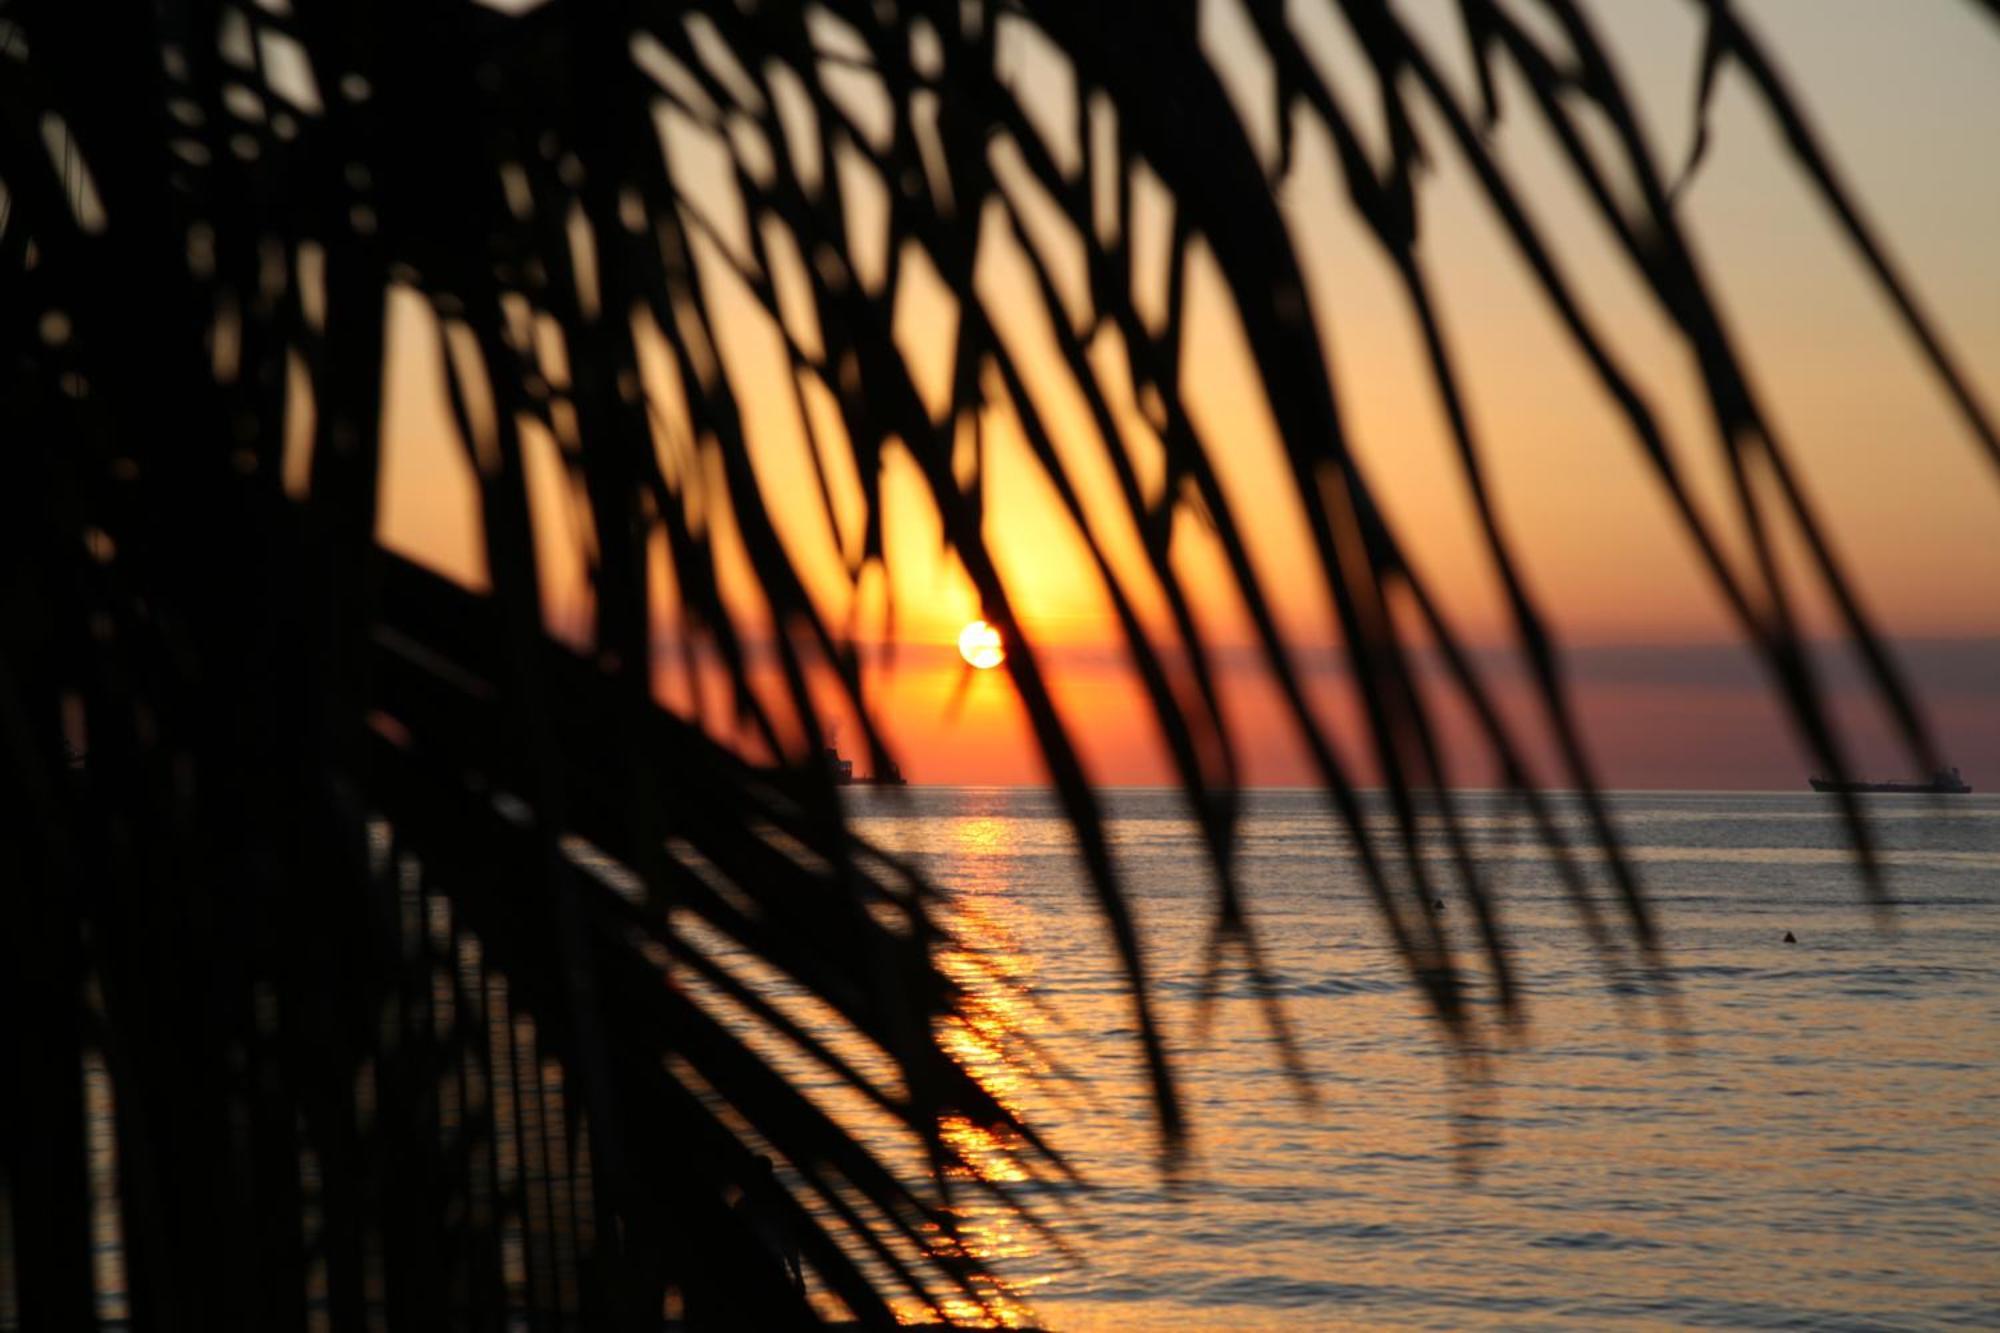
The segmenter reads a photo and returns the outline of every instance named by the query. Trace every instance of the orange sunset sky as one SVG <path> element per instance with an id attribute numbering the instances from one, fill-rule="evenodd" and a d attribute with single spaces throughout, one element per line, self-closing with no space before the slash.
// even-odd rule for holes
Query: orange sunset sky
<path id="1" fill-rule="evenodd" d="M 1777 135 L 1731 73 L 1715 103 L 1710 151 L 1681 208 L 1736 339 L 1873 616 L 1894 637 L 1950 759 L 1982 790 L 2000 783 L 2000 480 L 1793 167 Z M 1503 512 L 1540 601 L 1568 647 L 1587 736 L 1613 786 L 1799 788 L 1805 767 L 1625 429 L 1558 327 L 1442 137 L 1432 133 L 1436 164 L 1423 183 L 1423 245 Z M 1769 41 L 1875 226 L 1986 403 L 2000 402 L 2000 157 L 2000 26 L 1965 4 L 1774 0 L 1740 6 Z M 876 575 L 850 589 L 839 554 L 859 549 L 859 492 L 836 468 L 837 533 L 822 514 L 773 329 L 746 297 L 720 303 L 728 371 L 746 415 L 761 492 L 830 623 L 856 625 L 876 715 L 914 782 L 1035 783 L 1042 773 L 1004 669 L 968 678 L 952 643 L 982 607 L 950 557 L 910 460 L 894 456 L 885 500 L 893 629 Z M 1325 142 L 1307 135 L 1282 196 L 1362 465 L 1429 581 L 1508 699 L 1519 693 L 1504 616 L 1414 326 L 1388 268 L 1352 217 Z M 1003 412 L 987 416 L 986 537 L 1096 778 L 1109 783 L 1164 783 L 1170 774 L 1085 549 Z M 1183 389 L 1205 435 L 1228 442 L 1222 476 L 1318 702 L 1338 728 L 1348 709 L 1326 598 L 1285 480 L 1257 374 L 1239 342 L 1219 277 L 1194 267 Z M 1670 428 L 1702 497 L 1721 514 L 1722 480 L 1693 364 L 1595 222 L 1515 84 L 1497 140 L 1588 305 Z M 471 477 L 444 403 L 436 328 L 417 296 L 392 301 L 382 531 L 388 544 L 473 584 L 484 579 Z M 998 236 L 982 250 L 979 284 L 1081 484 L 1093 524 L 1120 570 L 1137 568 L 1080 400 L 1047 351 L 1020 253 Z M 1221 654 L 1229 705 L 1250 782 L 1309 782 L 1211 541 L 1190 521 L 1177 528 L 1173 557 Z M 1694 4 L 1598 4 L 1664 162 L 1685 157 L 1701 35 Z M 553 442 L 531 438 L 537 525 L 553 622 L 583 624 L 587 591 Z M 920 384 L 944 399 L 952 300 L 918 273 L 897 292 L 897 342 Z M 689 121 L 661 118 L 674 175 L 736 245 L 743 223 L 716 141 Z M 1051 152 L 1070 158 L 1067 72 L 1018 32 L 1008 58 L 1045 118 Z M 1249 46 L 1216 4 L 1206 37 L 1260 145 L 1275 138 Z M 1834 693 L 1867 770 L 1903 765 L 1845 668 L 1830 655 Z M 1316 58 L 1346 80 L 1356 112 L 1371 111 L 1354 55 L 1333 29 L 1305 32 Z M 1450 72 L 1466 77 L 1452 5 L 1406 5 L 1435 22 L 1434 50 Z M 736 291 L 716 241 L 696 244 L 706 281 Z M 1159 476 L 1156 444 L 1126 442 L 1142 480 Z M 1492 769 L 1468 751 L 1452 779 L 1486 786 Z M 1141 220 L 1163 233 L 1166 210 L 1141 184 Z M 663 361 L 647 367 L 648 390 L 671 397 Z M 686 689 L 662 672 L 662 697 L 685 707 Z M 758 612 L 740 569 L 733 580 L 746 617 Z M 808 395 L 822 429 L 836 429 L 829 402 Z M 1118 358 L 1116 339 L 1100 337 L 1092 356 Z"/>

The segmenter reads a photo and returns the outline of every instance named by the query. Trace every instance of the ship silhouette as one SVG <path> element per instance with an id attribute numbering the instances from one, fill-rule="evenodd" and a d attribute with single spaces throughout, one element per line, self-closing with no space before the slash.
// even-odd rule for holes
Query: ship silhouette
<path id="1" fill-rule="evenodd" d="M 863 785 L 906 786 L 907 781 L 896 764 L 884 759 L 880 771 L 866 775 L 856 775 L 852 761 L 840 755 L 836 746 L 828 745 L 822 750 L 822 759 L 836 786 Z"/>
<path id="2" fill-rule="evenodd" d="M 1884 781 L 1880 782 L 1844 781 L 1815 776 L 1809 778 L 1810 787 L 1817 792 L 1841 792 L 1911 794 L 1969 794 L 1972 790 L 1956 767 L 1937 770 L 1928 781 Z"/>

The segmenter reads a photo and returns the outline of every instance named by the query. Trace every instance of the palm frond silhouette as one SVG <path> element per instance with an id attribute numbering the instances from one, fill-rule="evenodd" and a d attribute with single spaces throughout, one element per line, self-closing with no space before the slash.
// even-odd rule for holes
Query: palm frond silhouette
<path id="1" fill-rule="evenodd" d="M 1064 1173 L 1061 1155 L 948 1055 L 938 1029 L 966 1000 L 938 962 L 951 932 L 922 876 L 853 836 L 820 766 L 832 692 L 881 764 L 855 645 L 816 602 L 760 486 L 728 310 L 760 310 L 811 438 L 812 486 L 859 579 L 884 559 L 883 476 L 894 448 L 914 459 L 949 546 L 1012 647 L 1007 664 L 1124 966 L 1165 1140 L 1184 1130 L 1173 1069 L 1097 799 L 986 537 L 982 479 L 958 460 L 983 411 L 1004 409 L 1087 546 L 1207 847 L 1217 887 L 1215 949 L 1258 960 L 1232 865 L 1239 763 L 1210 643 L 1169 554 L 1177 524 L 1207 523 L 1390 934 L 1450 1040 L 1469 1048 L 1520 1006 L 1496 898 L 1461 841 L 1449 753 L 1412 654 L 1419 633 L 1563 872 L 1581 925 L 1608 958 L 1650 965 L 1661 946 L 1577 729 L 1558 653 L 1494 502 L 1419 237 L 1425 163 L 1459 161 L 1654 473 L 1818 763 L 1848 769 L 1793 611 L 1803 584 L 1831 598 L 1917 765 L 1938 766 L 1914 700 L 1854 595 L 1675 214 L 1676 191 L 1588 14 L 1569 0 L 1462 0 L 1476 86 L 1460 90 L 1418 30 L 1372 0 L 1320 5 L 1366 57 L 1362 83 L 1345 87 L 1310 58 L 1280 0 L 1241 0 L 1270 82 L 1275 143 L 1259 145 L 1202 39 L 1194 0 L 545 4 L 509 14 L 466 3 L 162 2 L 111 21 L 72 0 L 0 4 L 0 248 L 8 481 L 0 487 L 0 801 L 10 813 L 0 944 L 0 1322 L 27 1328 L 656 1326 L 664 1307 L 706 1327 L 769 1327 L 817 1319 L 733 1201 L 771 1155 L 785 1164 L 784 1212 L 817 1288 L 861 1322 L 892 1323 L 894 1305 L 979 1310 L 986 1275 L 950 1238 L 949 1188 L 988 1188 L 938 1128 L 951 1115 L 1017 1135 L 1038 1173 Z M 1507 719 L 1355 457 L 1295 239 L 1276 202 L 1306 124 L 1331 145 L 1351 205 L 1408 302 L 1540 706 L 1530 734 Z M 1221 473 L 1231 442 L 1202 429 L 1181 393 L 1188 275 L 1198 262 L 1219 274 L 1270 411 L 1363 710 L 1356 734 L 1335 735 L 1311 704 Z M 1486 142 L 1505 79 L 1527 91 L 1601 223 L 1699 368 L 1749 553 L 1742 559 L 1684 482 L 1684 454 L 1582 302 L 1526 187 Z M 487 587 L 463 588 L 377 545 L 386 317 L 395 290 L 417 294 L 435 322 L 451 412 L 477 487 Z M 1752 30 L 1725 0 L 1706 0 L 1707 70 L 1739 69 L 1984 450 L 2000 465 L 1995 429 Z M 1038 308 L 1144 559 L 1118 563 L 976 268 L 995 245 L 1021 255 Z M 547 632 L 525 461 L 530 436 L 553 441 L 581 513 L 591 621 L 577 646 Z M 728 681 L 729 718 L 707 728 L 656 703 L 657 608 L 678 607 L 678 648 Z M 901 1126 L 933 1170 L 888 1163 L 768 1053 L 776 1042 Z M 894 335 L 899 292 L 932 279 L 951 299 L 944 391 L 931 393 Z M 1135 278 L 1135 179 L 1148 172 L 1171 202 L 1163 286 Z M 1588 811 L 1588 847 L 1563 833 L 1525 756 L 1546 744 Z M 1025 39 L 1065 81 L 1065 131 L 1005 67 Z M 1449 887 L 1477 911 L 1481 957 L 1457 956 L 1424 906 Z M 721 513 L 755 576 L 758 616 L 724 594 Z M 1363 817 L 1357 773 L 1379 773 L 1393 818 L 1386 834 Z M 1143 427 L 1164 460 L 1164 480 L 1142 481 L 1124 440 Z M 863 518 L 843 528 L 828 475 L 858 478 Z M 1790 573 L 1774 552 L 1781 529 L 1802 535 L 1808 566 Z M 1600 904 L 1584 853 L 1603 854 L 1615 893 Z M 1492 976 L 1499 1005 L 1468 1004 L 1471 971 Z M 1384 152 L 1349 108 L 1378 106 Z M 1434 822 L 1455 857 L 1421 854 Z"/>

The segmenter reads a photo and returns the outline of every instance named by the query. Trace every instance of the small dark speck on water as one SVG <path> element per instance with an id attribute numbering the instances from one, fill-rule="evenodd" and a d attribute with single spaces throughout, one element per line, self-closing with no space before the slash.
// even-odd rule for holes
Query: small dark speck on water
<path id="1" fill-rule="evenodd" d="M 1792 944 L 1797 942 L 1792 932 L 1787 931 L 1783 938 L 1783 943 Z"/>

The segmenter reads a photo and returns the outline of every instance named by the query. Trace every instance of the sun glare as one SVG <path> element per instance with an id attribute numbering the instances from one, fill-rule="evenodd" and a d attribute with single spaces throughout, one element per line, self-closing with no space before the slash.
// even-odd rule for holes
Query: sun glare
<path id="1" fill-rule="evenodd" d="M 974 668 L 987 669 L 997 666 L 1006 659 L 998 630 L 983 620 L 977 620 L 968 624 L 958 637 L 958 648 L 965 661 Z"/>

